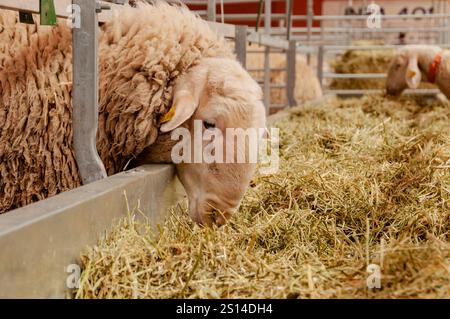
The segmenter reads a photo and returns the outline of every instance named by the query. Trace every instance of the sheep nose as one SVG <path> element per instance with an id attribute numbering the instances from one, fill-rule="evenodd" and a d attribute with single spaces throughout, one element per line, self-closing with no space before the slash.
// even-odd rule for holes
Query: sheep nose
<path id="1" fill-rule="evenodd" d="M 216 225 L 221 226 L 225 225 L 230 218 L 234 211 L 235 210 L 222 211 L 215 209 L 207 208 L 209 209 L 196 209 L 202 207 L 196 205 L 190 209 L 190 214 L 193 220 L 197 223 L 201 225 L 208 226 Z"/>
<path id="2" fill-rule="evenodd" d="M 237 210 L 239 206 L 239 203 L 215 196 L 210 197 L 197 198 L 189 199 L 189 212 L 192 219 L 197 223 L 201 225 L 208 226 L 216 225 L 221 226 L 227 223 L 230 218 Z"/>
<path id="3" fill-rule="evenodd" d="M 230 218 L 233 213 L 231 212 L 218 212 L 214 221 L 217 226 L 221 226 L 225 225 Z"/>
<path id="4" fill-rule="evenodd" d="M 211 210 L 208 211 L 202 212 L 197 215 L 198 217 L 196 221 L 198 224 L 206 226 L 210 226 L 214 225 L 221 226 L 225 225 L 231 216 L 233 214 L 229 212 L 224 212 L 216 210 L 211 211 Z"/>

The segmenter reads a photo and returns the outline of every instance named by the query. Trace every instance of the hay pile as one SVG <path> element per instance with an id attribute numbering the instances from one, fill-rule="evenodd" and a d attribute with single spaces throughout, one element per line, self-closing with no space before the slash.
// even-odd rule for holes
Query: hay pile
<path id="1" fill-rule="evenodd" d="M 384 50 L 349 50 L 331 62 L 331 66 L 335 73 L 341 74 L 352 73 L 360 73 L 364 74 L 369 73 L 387 73 L 390 62 L 395 53 L 395 50 L 388 49 Z M 333 79 L 330 81 L 329 88 L 334 89 L 385 89 L 385 79 Z M 436 86 L 430 83 L 421 83 L 419 88 L 435 88 Z"/>
<path id="2" fill-rule="evenodd" d="M 352 73 L 385 73 L 387 72 L 390 61 L 394 55 L 394 50 L 349 50 L 331 62 L 331 66 L 335 73 L 341 74 Z M 384 89 L 385 85 L 385 79 L 332 79 L 329 86 L 332 89 Z"/>
<path id="3" fill-rule="evenodd" d="M 152 232 L 147 224 L 136 222 L 132 216 L 126 219 L 95 247 L 90 247 L 82 257 L 83 269 L 78 298 L 228 298 L 233 297 L 272 298 L 349 298 L 450 297 L 450 105 L 439 102 L 430 103 L 424 100 L 386 100 L 378 95 L 359 99 L 329 100 L 320 105 L 309 105 L 291 110 L 289 117 L 276 124 L 281 128 L 280 154 L 281 160 L 279 173 L 272 176 L 255 176 L 239 212 L 230 223 L 219 229 L 201 228 L 191 222 L 184 207 L 178 206 L 157 233 Z M 375 264 L 382 268 L 381 289 L 367 289 L 367 264 Z"/>

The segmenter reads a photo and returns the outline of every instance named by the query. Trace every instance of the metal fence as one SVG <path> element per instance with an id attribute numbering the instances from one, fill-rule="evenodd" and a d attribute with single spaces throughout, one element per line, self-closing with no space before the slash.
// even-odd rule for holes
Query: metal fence
<path id="1" fill-rule="evenodd" d="M 272 35 L 282 35 L 291 34 L 291 38 L 308 45 L 314 44 L 318 45 L 333 44 L 349 45 L 356 40 L 371 40 L 382 39 L 392 44 L 398 39 L 394 34 L 405 33 L 412 33 L 420 35 L 415 41 L 434 43 L 450 43 L 450 36 L 448 30 L 450 26 L 449 1 L 445 0 L 431 1 L 435 4 L 436 12 L 429 13 L 382 15 L 383 25 L 382 29 L 375 28 L 371 29 L 367 27 L 366 22 L 368 15 L 365 11 L 360 15 L 356 14 L 338 15 L 316 15 L 313 9 L 314 5 L 314 0 L 297 1 L 305 6 L 306 15 L 288 15 L 287 11 L 283 13 L 272 13 L 270 9 L 273 2 L 284 2 L 288 6 L 292 4 L 293 0 L 264 0 L 265 9 L 261 16 L 265 26 L 270 21 L 272 25 L 277 25 L 277 27 L 271 27 L 270 31 L 266 29 Z M 204 5 L 206 9 L 197 11 L 201 16 L 211 21 L 222 21 L 228 23 L 234 23 L 238 21 L 256 21 L 258 13 L 228 13 L 215 10 L 218 4 L 247 4 L 258 3 L 260 0 L 167 0 L 171 2 L 182 2 L 188 5 Z M 286 20 L 303 21 L 304 27 L 293 27 L 290 31 L 286 30 L 291 24 Z M 315 22 L 320 26 L 314 26 Z"/>
<path id="2" fill-rule="evenodd" d="M 305 6 L 306 15 L 289 15 L 287 9 L 285 13 L 272 13 L 271 2 L 285 2 L 288 8 L 290 1 L 276 0 L 264 0 L 265 8 L 261 16 L 264 27 L 264 35 L 282 39 L 288 39 L 297 41 L 297 52 L 306 55 L 308 63 L 317 68 L 317 74 L 325 92 L 343 95 L 350 95 L 379 92 L 381 91 L 377 89 L 359 90 L 333 90 L 326 87 L 327 79 L 381 79 L 387 76 L 383 73 L 369 73 L 339 74 L 325 71 L 327 63 L 348 50 L 379 50 L 396 48 L 404 44 L 434 44 L 446 49 L 450 47 L 450 10 L 449 0 L 439 0 L 433 1 L 436 10 L 432 13 L 418 14 L 381 15 L 382 28 L 369 28 L 367 24 L 368 15 L 364 12 L 359 15 L 354 14 L 344 15 L 314 15 L 314 0 L 308 0 L 300 2 Z M 284 89 L 278 85 L 273 85 L 269 83 L 271 73 L 280 71 L 270 66 L 270 55 L 273 51 L 270 47 L 259 53 L 265 56 L 264 68 L 250 70 L 264 72 L 264 78 L 260 81 L 264 88 L 266 105 L 270 105 L 270 90 L 274 88 Z M 209 19 L 224 21 L 228 23 L 249 20 L 256 21 L 258 13 L 227 13 L 222 11 L 208 16 Z M 184 0 L 185 4 L 208 4 L 208 12 L 213 11 L 218 1 L 227 4 L 237 4 L 256 3 L 260 0 L 206 0 L 202 1 Z M 423 94 L 435 94 L 437 90 L 429 90 L 419 89 L 417 90 L 407 90 L 406 93 Z M 353 45 L 360 40 L 378 42 L 382 41 L 384 45 Z M 303 21 L 304 27 L 292 27 L 292 21 Z M 412 39 L 404 41 L 400 38 L 408 34 L 415 35 Z M 247 53 L 258 53 L 258 51 L 251 51 Z"/>
<path id="3" fill-rule="evenodd" d="M 255 73 L 263 72 L 263 77 L 256 79 L 262 87 L 264 94 L 264 104 L 268 114 L 272 108 L 282 108 L 288 106 L 292 106 L 296 104 L 294 95 L 295 85 L 295 65 L 296 61 L 295 56 L 296 44 L 295 40 L 291 39 L 291 32 L 292 16 L 289 12 L 294 0 L 264 0 L 264 13 L 261 14 L 261 20 L 265 26 L 257 31 L 252 28 L 246 28 L 247 32 L 247 42 L 256 44 L 264 47 L 264 50 L 254 50 L 246 51 L 247 45 L 236 47 L 236 52 L 238 57 L 241 62 L 249 54 L 260 54 L 264 56 L 264 64 L 259 68 L 254 68 L 248 71 Z M 257 17 L 257 13 L 253 14 L 228 14 L 224 12 L 224 5 L 229 4 L 250 4 L 259 3 L 260 0 L 166 0 L 164 1 L 176 4 L 181 2 L 186 5 L 191 5 L 200 6 L 202 9 L 192 10 L 202 17 L 210 21 L 216 22 L 220 22 L 225 25 L 233 25 L 229 23 L 237 22 L 235 18 L 243 17 L 246 18 L 250 17 L 256 21 Z M 286 55 L 286 65 L 281 69 L 276 69 L 271 66 L 271 53 L 282 53 Z M 271 90 L 282 90 L 283 94 L 286 98 L 284 104 L 276 104 L 271 101 Z M 285 3 L 285 13 L 281 14 L 272 14 L 272 2 L 281 2 Z M 284 83 L 271 84 L 271 75 L 276 72 L 285 72 L 285 79 Z M 280 30 L 274 33 L 271 26 L 274 21 L 274 16 L 285 25 L 284 31 Z M 236 29 L 242 28 L 236 25 Z"/>
<path id="4" fill-rule="evenodd" d="M 264 90 L 264 103 L 268 113 L 271 107 L 292 106 L 296 104 L 294 93 L 296 77 L 296 53 L 305 53 L 309 57 L 317 53 L 317 73 L 322 85 L 324 79 L 337 78 L 383 78 L 385 74 L 339 74 L 323 71 L 328 55 L 354 48 L 351 44 L 357 34 L 400 32 L 407 31 L 411 28 L 392 28 L 375 31 L 368 28 L 357 28 L 348 24 L 344 27 L 325 27 L 324 21 L 365 21 L 366 16 L 315 16 L 313 10 L 313 0 L 307 0 L 306 5 L 307 16 L 290 15 L 293 0 L 264 0 L 264 13 L 260 14 L 265 27 L 257 31 L 252 28 L 225 23 L 239 19 L 256 19 L 257 14 L 226 14 L 222 5 L 232 3 L 256 3 L 260 0 L 165 0 L 178 4 L 182 2 L 189 5 L 201 5 L 205 8 L 196 11 L 199 15 L 205 17 L 212 29 L 234 42 L 237 57 L 245 68 L 248 53 L 264 54 L 264 66 L 250 70 L 263 72 L 263 78 L 258 80 Z M 98 108 L 98 87 L 97 44 L 98 22 L 104 22 L 112 18 L 110 7 L 120 10 L 121 5 L 132 0 L 110 0 L 108 4 L 104 1 L 80 0 L 56 0 L 55 4 L 57 17 L 68 17 L 67 7 L 73 3 L 81 6 L 82 23 L 79 29 L 74 30 L 73 37 L 73 82 L 73 123 L 75 152 L 83 183 L 88 183 L 106 176 L 105 170 L 96 150 L 96 140 Z M 441 35 L 437 38 L 446 42 L 440 43 L 447 47 L 450 41 L 447 29 L 449 25 L 450 13 L 425 14 L 421 19 L 442 19 L 443 24 L 426 28 L 427 32 L 436 32 Z M 1 0 L 0 8 L 39 13 L 39 1 Z M 271 53 L 286 54 L 286 65 L 282 68 L 273 68 L 270 62 Z M 274 105 L 270 99 L 272 89 L 282 90 L 285 94 L 287 103 L 283 105 Z M 285 83 L 272 84 L 270 75 L 275 72 L 285 72 Z M 344 90 L 336 91 L 328 90 L 327 92 L 342 94 L 359 94 L 372 92 L 374 90 Z M 272 2 L 285 2 L 285 12 L 272 14 Z M 256 43 L 264 47 L 263 51 L 247 51 L 247 43 Z M 405 15 L 385 16 L 384 19 L 413 19 L 418 17 Z M 346 37 L 342 45 L 337 46 L 340 38 L 329 36 L 335 32 L 342 33 Z M 357 46 L 358 49 L 374 50 L 388 47 L 386 46 Z M 292 21 L 305 20 L 306 27 L 292 27 Z M 314 21 L 320 21 L 320 28 L 314 27 Z M 430 91 L 416 90 L 416 93 L 430 93 Z M 273 27 L 275 21 L 279 26 Z M 223 23 L 216 23 L 217 19 Z"/>
<path id="5" fill-rule="evenodd" d="M 111 9 L 119 11 L 123 4 L 131 2 L 131 0 L 112 0 L 108 1 L 78 0 L 54 0 L 56 16 L 66 18 L 71 14 L 70 6 L 74 4 L 80 6 L 80 27 L 73 30 L 73 95 L 72 99 L 73 113 L 74 150 L 82 182 L 86 184 L 106 177 L 105 169 L 96 149 L 96 136 L 98 125 L 98 24 L 112 19 Z M 296 47 L 295 42 L 270 36 L 267 28 L 264 33 L 250 32 L 247 27 L 215 22 L 216 16 L 216 0 L 190 1 L 190 3 L 205 4 L 206 8 L 205 12 L 199 10 L 198 14 L 205 14 L 211 19 L 208 23 L 211 28 L 226 38 L 233 41 L 237 57 L 245 68 L 246 60 L 247 42 L 257 43 L 266 47 L 266 56 L 270 54 L 270 47 L 286 52 L 289 63 L 287 70 L 295 70 L 295 59 Z M 40 13 L 40 1 L 0 0 L 0 7 L 21 12 Z M 286 85 L 290 100 L 293 104 L 293 91 L 296 74 L 291 72 L 287 77 L 288 85 Z M 264 75 L 264 85 L 265 99 L 267 110 L 269 110 L 270 103 L 268 99 L 270 87 L 270 76 Z M 265 62 L 265 75 L 269 74 L 269 63 Z M 270 0 L 267 6 L 270 10 Z"/>
<path id="6" fill-rule="evenodd" d="M 353 50 L 357 50 L 361 51 L 366 50 L 374 51 L 379 50 L 395 49 L 400 47 L 403 45 L 366 45 L 362 46 L 358 45 L 329 45 L 321 46 L 323 45 L 317 47 L 317 76 L 322 87 L 325 93 L 343 95 L 361 95 L 371 93 L 381 93 L 383 89 L 328 89 L 325 81 L 328 79 L 384 79 L 388 75 L 385 73 L 345 73 L 325 72 L 325 62 L 327 59 L 327 55 L 333 56 L 327 60 L 334 60 L 336 56 L 344 51 Z M 433 95 L 439 93 L 439 90 L 435 89 L 415 89 L 413 90 L 407 90 L 404 92 L 408 94 L 427 95 Z M 449 49 L 450 45 L 446 44 L 436 44 L 443 48 Z"/>

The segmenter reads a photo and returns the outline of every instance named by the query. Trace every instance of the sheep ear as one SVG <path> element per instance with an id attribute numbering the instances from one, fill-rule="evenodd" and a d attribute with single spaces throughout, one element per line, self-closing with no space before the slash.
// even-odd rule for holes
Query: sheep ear
<path id="1" fill-rule="evenodd" d="M 176 128 L 182 124 L 192 116 L 199 105 L 201 96 L 205 88 L 207 75 L 206 69 L 199 66 L 192 68 L 191 71 L 180 77 L 174 89 L 174 95 L 173 104 L 167 115 L 163 117 L 162 122 L 163 124 L 160 128 L 161 132 L 168 132 Z"/>
<path id="2" fill-rule="evenodd" d="M 196 109 L 198 105 L 198 101 L 196 101 L 192 95 L 187 92 L 186 93 L 175 97 L 173 106 L 172 106 L 167 115 L 163 119 L 164 124 L 160 128 L 161 132 L 168 132 L 174 129 L 179 126 L 192 116 Z"/>
<path id="3" fill-rule="evenodd" d="M 409 60 L 408 66 L 406 72 L 406 82 L 409 88 L 416 89 L 419 85 L 421 81 L 421 72 L 419 68 L 418 67 L 417 56 L 412 56 Z"/>

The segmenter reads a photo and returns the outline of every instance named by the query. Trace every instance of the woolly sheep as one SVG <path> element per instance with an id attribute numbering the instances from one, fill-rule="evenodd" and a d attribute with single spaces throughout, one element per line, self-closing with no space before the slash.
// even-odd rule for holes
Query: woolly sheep
<path id="1" fill-rule="evenodd" d="M 299 104 L 320 99 L 323 95 L 320 83 L 313 69 L 309 66 L 305 57 L 298 54 L 296 56 L 296 79 L 294 91 L 294 97 L 297 103 Z M 273 90 L 271 95 L 278 105 L 286 102 L 285 93 L 278 89 L 277 90 Z M 278 72 L 272 75 L 271 80 L 274 84 L 281 84 L 286 83 L 286 72 Z M 274 61 L 273 68 L 286 68 L 286 60 L 284 57 Z"/>
<path id="2" fill-rule="evenodd" d="M 323 96 L 322 89 L 318 79 L 313 69 L 308 64 L 304 55 L 296 54 L 296 81 L 294 91 L 294 96 L 297 103 L 300 104 L 309 101 L 317 100 Z M 262 69 L 264 66 L 264 54 L 250 52 L 252 53 L 248 53 L 247 66 L 250 69 Z M 276 53 L 270 53 L 270 68 L 281 69 L 286 68 L 286 54 Z M 270 96 L 271 103 L 281 105 L 287 102 L 285 91 L 277 88 L 272 88 Z M 286 72 L 271 71 L 270 82 L 272 84 L 286 84 Z M 261 71 L 251 71 L 254 78 L 262 79 L 265 74 Z M 263 48 L 255 45 L 251 45 L 246 48 L 249 50 L 255 51 L 257 50 L 263 52 Z"/>
<path id="3" fill-rule="evenodd" d="M 389 66 L 386 82 L 386 90 L 389 95 L 397 95 L 407 88 L 417 88 L 421 81 L 435 83 L 446 97 L 450 99 L 450 52 L 442 50 L 441 47 L 429 45 L 409 45 L 401 48 L 397 51 Z"/>
<path id="4" fill-rule="evenodd" d="M 140 4 L 137 9 L 127 6 L 101 27 L 99 43 L 99 127 L 97 137 L 97 148 L 109 175 L 122 171 L 127 163 L 141 154 L 148 154 L 149 146 L 155 143 L 160 131 L 167 132 L 179 126 L 191 128 L 193 118 L 214 123 L 222 130 L 228 127 L 253 128 L 265 128 L 265 117 L 261 90 L 257 84 L 239 64 L 224 39 L 218 36 L 200 19 L 186 9 L 159 3 L 154 5 Z M 72 73 L 71 54 L 71 30 L 62 22 L 58 26 L 31 34 L 27 43 L 21 50 L 7 59 L 0 74 L 0 212 L 4 212 L 79 186 L 80 179 L 72 147 L 71 106 Z M 236 210 L 255 169 L 255 164 L 213 164 L 177 164 L 177 172 L 189 198 L 190 214 L 195 221 L 204 224 L 222 224 Z M 176 115 L 160 127 L 160 119 L 170 109 L 172 101 Z M 223 213 L 214 217 L 212 212 L 217 209 Z"/>

